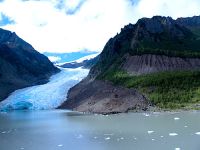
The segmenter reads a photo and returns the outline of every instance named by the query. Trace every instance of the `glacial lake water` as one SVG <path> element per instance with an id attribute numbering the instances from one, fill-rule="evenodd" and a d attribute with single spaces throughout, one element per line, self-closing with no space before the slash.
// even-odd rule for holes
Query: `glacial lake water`
<path id="1" fill-rule="evenodd" d="M 0 150 L 200 150 L 200 112 L 190 112 L 168 113 L 134 113 L 111 115 L 93 115 L 83 114 L 62 110 L 53 110 L 35 111 L 25 110 L 23 111 L 1 112 L 0 115 Z"/>

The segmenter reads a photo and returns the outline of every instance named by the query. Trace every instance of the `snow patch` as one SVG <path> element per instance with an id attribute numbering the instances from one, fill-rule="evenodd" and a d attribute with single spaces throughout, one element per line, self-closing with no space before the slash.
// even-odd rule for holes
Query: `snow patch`
<path id="1" fill-rule="evenodd" d="M 99 55 L 99 53 L 95 54 L 93 54 L 86 56 L 85 56 L 79 59 L 72 61 L 65 62 L 61 63 L 56 63 L 57 66 L 61 66 L 67 63 L 73 63 L 71 64 L 79 63 L 83 62 L 83 61 L 92 59 Z"/>
<path id="2" fill-rule="evenodd" d="M 48 59 L 52 62 L 56 62 L 61 60 L 61 58 L 57 56 L 48 56 Z"/>
<path id="3" fill-rule="evenodd" d="M 94 58 L 98 55 L 100 54 L 98 53 L 96 54 L 94 54 L 83 57 L 77 60 L 75 60 L 75 62 L 80 63 L 84 61 L 85 60 L 89 60 Z"/>

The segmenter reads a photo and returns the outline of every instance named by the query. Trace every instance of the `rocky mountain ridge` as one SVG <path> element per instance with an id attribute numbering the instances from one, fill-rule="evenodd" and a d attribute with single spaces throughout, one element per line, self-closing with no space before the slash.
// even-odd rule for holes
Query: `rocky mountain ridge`
<path id="1" fill-rule="evenodd" d="M 56 73 L 60 70 L 54 66 L 48 59 L 47 57 L 41 54 L 35 50 L 32 46 L 16 35 L 16 33 L 5 30 L 4 29 L 0 29 L 0 101 L 1 101 L 6 98 L 9 94 L 15 90 L 29 86 L 35 85 L 37 84 L 46 83 L 51 75 Z"/>
<path id="2" fill-rule="evenodd" d="M 85 95 L 84 94 L 89 85 L 95 84 L 98 79 L 105 83 L 103 87 L 97 85 L 94 89 L 109 89 L 109 84 L 105 80 L 107 75 L 110 78 L 121 80 L 121 76 L 124 81 L 130 78 L 119 71 L 127 72 L 130 75 L 135 75 L 150 74 L 158 72 L 169 71 L 175 72 L 180 71 L 196 71 L 200 70 L 200 35 L 196 34 L 199 28 L 198 22 L 200 17 L 182 18 L 174 20 L 170 17 L 155 16 L 151 18 L 142 18 L 135 24 L 130 24 L 124 27 L 121 32 L 107 42 L 101 54 L 100 54 L 98 62 L 92 67 L 87 78 L 70 90 L 67 100 L 61 107 L 64 108 L 68 108 L 81 111 L 91 112 L 90 108 L 92 108 L 92 112 L 100 112 L 113 113 L 114 110 L 105 106 L 112 104 L 116 101 L 112 98 L 112 92 L 108 92 L 104 98 L 98 95 L 102 92 L 97 90 L 93 93 L 87 94 L 87 99 L 86 99 L 80 95 Z M 120 101 L 117 103 L 117 107 L 123 106 L 121 113 L 135 107 L 131 105 L 124 105 L 125 100 L 127 95 L 126 94 L 120 97 Z M 132 104 L 136 104 L 140 96 L 138 95 L 131 94 Z M 91 102 L 91 99 L 95 100 L 96 99 L 101 102 L 107 99 L 106 103 L 98 105 L 97 102 Z M 179 74 L 174 82 L 174 86 L 177 86 L 178 78 Z M 148 98 L 144 99 L 146 104 L 151 103 Z M 140 92 L 135 89 L 139 94 L 144 96 L 145 94 Z M 113 74 L 113 72 L 119 72 L 119 74 Z M 114 85 L 113 90 L 118 88 Z M 102 111 L 98 110 L 100 106 Z M 161 77 L 163 76 L 159 75 L 157 76 Z M 70 104 L 74 104 L 71 107 Z"/>

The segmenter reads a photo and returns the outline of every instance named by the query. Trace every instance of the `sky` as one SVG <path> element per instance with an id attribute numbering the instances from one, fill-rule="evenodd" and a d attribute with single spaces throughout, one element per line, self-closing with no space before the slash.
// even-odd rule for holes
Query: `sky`
<path id="1" fill-rule="evenodd" d="M 121 31 L 121 28 L 130 23 L 136 23 L 139 18 L 146 17 L 151 17 L 155 15 L 170 16 L 174 18 L 200 15 L 200 0 L 0 0 L 0 28 L 6 29 L 16 33 L 22 38 L 33 46 L 37 50 L 40 52 L 56 52 L 60 53 L 84 51 L 101 52 L 107 41 Z"/>

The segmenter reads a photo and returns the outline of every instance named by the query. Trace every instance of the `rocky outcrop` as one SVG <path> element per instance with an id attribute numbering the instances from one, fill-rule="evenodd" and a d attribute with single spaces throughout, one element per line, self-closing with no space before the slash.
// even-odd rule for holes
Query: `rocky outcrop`
<path id="1" fill-rule="evenodd" d="M 150 104 L 146 98 L 141 94 L 134 89 L 130 89 L 118 86 L 116 86 L 111 83 L 103 81 L 98 80 L 92 81 L 85 79 L 77 85 L 70 89 L 68 97 L 66 102 L 63 103 L 60 107 L 60 108 L 64 108 L 71 109 L 77 111 L 95 113 L 108 114 L 113 113 L 126 112 L 130 110 L 139 110 L 139 111 L 143 110 L 147 110 Z"/>
<path id="2" fill-rule="evenodd" d="M 196 70 L 200 70 L 200 59 L 198 58 L 186 58 L 174 57 L 170 57 L 162 55 L 155 55 L 146 54 L 142 55 L 138 55 L 132 56 L 129 55 L 125 56 L 125 60 L 124 63 L 121 68 L 126 71 L 130 74 L 135 75 L 147 74 L 151 73 L 167 71 L 183 71 Z"/>
<path id="3" fill-rule="evenodd" d="M 38 52 L 29 44 L 17 36 L 16 34 L 6 30 L 0 29 L 0 101 L 1 101 L 7 97 L 10 93 L 17 89 L 22 88 L 29 86 L 38 84 L 45 83 L 47 82 L 49 77 L 53 74 L 59 72 L 59 69 L 58 69 L 49 61 L 47 57 L 43 55 Z"/>

